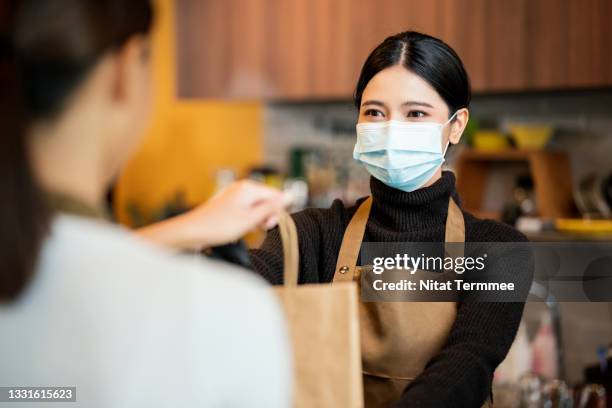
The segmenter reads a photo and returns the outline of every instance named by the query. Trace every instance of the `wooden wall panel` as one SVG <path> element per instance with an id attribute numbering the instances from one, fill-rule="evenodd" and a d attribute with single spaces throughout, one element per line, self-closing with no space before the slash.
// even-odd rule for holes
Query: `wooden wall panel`
<path id="1" fill-rule="evenodd" d="M 443 29 L 441 36 L 457 53 L 463 61 L 470 78 L 474 92 L 486 89 L 488 47 L 487 46 L 488 36 L 482 35 L 487 29 L 487 0 L 472 0 L 460 2 L 447 0 L 442 8 L 442 25 Z"/>
<path id="2" fill-rule="evenodd" d="M 363 63 L 371 50 L 387 36 L 410 29 L 424 32 L 441 38 L 453 47 L 464 61 L 476 92 L 494 92 L 612 86 L 612 2 L 608 0 L 517 0 L 509 1 L 473 0 L 177 0 L 178 18 L 179 96 L 191 98 L 258 98 L 290 100 L 350 98 Z"/>
<path id="3" fill-rule="evenodd" d="M 569 80 L 573 85 L 588 87 L 603 84 L 612 85 L 612 2 L 608 0 L 586 0 L 579 2 L 569 1 L 569 19 L 567 28 L 568 36 L 567 46 L 568 50 L 568 72 Z"/>
<path id="4" fill-rule="evenodd" d="M 524 46 L 526 53 L 526 87 L 533 89 L 556 89 L 566 87 L 570 85 L 567 68 L 569 55 L 568 40 L 569 12 L 569 4 L 575 2 L 571 0 L 540 0 L 536 1 L 529 1 L 525 12 L 526 20 Z"/>
<path id="5" fill-rule="evenodd" d="M 231 37 L 230 22 L 232 17 L 230 13 L 230 1 L 217 2 L 186 0 L 177 0 L 176 5 L 177 10 L 176 14 L 178 69 L 178 90 L 179 96 L 189 98 L 206 96 L 223 95 L 225 89 L 231 78 Z"/>
<path id="6" fill-rule="evenodd" d="M 525 71 L 528 63 L 525 46 L 526 40 L 525 28 L 526 24 L 526 7 L 529 0 L 517 0 L 496 2 L 487 1 L 485 5 L 485 20 L 484 31 L 481 35 L 485 35 L 485 50 L 487 56 L 483 90 L 497 91 L 502 90 L 516 90 L 523 89 L 526 84 L 526 76 Z"/>

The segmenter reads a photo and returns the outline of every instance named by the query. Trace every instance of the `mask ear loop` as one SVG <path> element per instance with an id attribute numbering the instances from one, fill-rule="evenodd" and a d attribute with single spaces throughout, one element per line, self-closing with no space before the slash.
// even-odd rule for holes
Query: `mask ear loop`
<path id="1" fill-rule="evenodd" d="M 443 158 L 443 163 L 447 162 L 446 161 L 445 155 L 450 143 L 450 136 L 449 138 L 442 154 Z M 441 126 L 443 127 L 445 126 L 453 120 L 456 116 L 458 112 L 458 110 Z"/>
<path id="2" fill-rule="evenodd" d="M 447 143 L 445 148 L 442 154 L 442 158 L 443 160 L 440 166 L 444 165 L 446 163 L 446 159 L 445 155 L 450 143 L 450 139 Z"/>
<path id="3" fill-rule="evenodd" d="M 458 109 L 443 125 L 444 126 L 445 126 L 455 118 L 458 112 Z"/>

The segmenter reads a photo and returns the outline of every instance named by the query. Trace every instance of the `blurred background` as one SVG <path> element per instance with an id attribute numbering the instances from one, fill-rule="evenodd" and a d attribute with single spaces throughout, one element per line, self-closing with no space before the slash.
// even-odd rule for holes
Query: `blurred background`
<path id="1" fill-rule="evenodd" d="M 368 175 L 352 158 L 357 113 L 350 100 L 362 64 L 371 50 L 387 36 L 412 28 L 441 38 L 459 53 L 471 77 L 474 95 L 469 126 L 460 145 L 448 150 L 447 165 L 456 172 L 464 208 L 475 214 L 512 224 L 534 241 L 612 241 L 612 0 L 375 0 L 156 0 L 157 22 L 153 43 L 156 95 L 154 120 L 138 153 L 123 171 L 109 196 L 117 219 L 127 226 L 141 226 L 181 212 L 206 200 L 217 190 L 237 178 L 250 177 L 293 192 L 298 198 L 294 210 L 309 206 L 327 206 L 337 197 L 349 203 L 368 193 Z M 558 377 L 570 386 L 594 382 L 610 385 L 612 373 L 603 367 L 612 356 L 612 306 L 607 303 L 528 304 L 516 351 L 495 378 L 500 387 L 562 388 L 560 384 L 537 385 L 523 374 L 531 370 L 550 380 Z M 249 243 L 256 246 L 262 236 L 249 236 Z"/>

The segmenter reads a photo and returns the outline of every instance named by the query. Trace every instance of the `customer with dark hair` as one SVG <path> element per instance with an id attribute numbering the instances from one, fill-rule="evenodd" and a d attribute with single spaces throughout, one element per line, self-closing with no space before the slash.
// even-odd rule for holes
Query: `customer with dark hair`
<path id="1" fill-rule="evenodd" d="M 150 114 L 150 79 L 149 36 L 153 16 L 149 0 L 25 0 L 0 2 L 0 192 L 0 386 L 30 387 L 76 386 L 76 407 L 218 406 L 283 407 L 290 403 L 291 380 L 288 347 L 280 309 L 270 290 L 260 280 L 228 265 L 204 259 L 187 259 L 148 244 L 135 235 L 105 221 L 101 209 L 105 190 L 135 147 Z M 212 228 L 203 228 L 205 221 L 189 228 L 180 245 L 230 243 L 255 225 L 265 222 L 285 205 L 282 194 L 248 181 L 234 185 L 197 214 L 199 220 L 208 219 Z M 212 229 L 213 224 L 226 221 L 223 231 Z M 276 387 L 263 386 L 272 381 Z"/>
<path id="2" fill-rule="evenodd" d="M 362 68 L 355 93 L 355 105 L 359 112 L 354 158 L 364 165 L 371 175 L 371 197 L 358 200 L 357 204 L 347 208 L 339 199 L 328 209 L 308 209 L 293 215 L 298 231 L 301 260 L 299 283 L 317 283 L 358 279 L 361 269 L 357 265 L 360 242 L 455 242 L 526 241 L 525 237 L 514 229 L 494 221 L 479 219 L 460 209 L 453 172 L 441 170 L 447 145 L 458 143 L 468 121 L 471 94 L 468 76 L 460 59 L 450 47 L 440 40 L 424 34 L 408 31 L 387 38 L 370 54 Z M 490 395 L 493 372 L 506 355 L 513 340 L 522 315 L 524 303 L 471 303 L 467 297 L 455 302 L 373 302 L 360 304 L 362 354 L 366 407 L 472 407 L 480 407 Z M 276 228 L 270 232 L 260 248 L 251 252 L 252 262 L 258 272 L 274 284 L 282 283 L 282 247 Z M 528 289 L 531 275 L 528 257 L 502 258 L 496 259 L 504 273 L 517 278 L 524 295 Z"/>

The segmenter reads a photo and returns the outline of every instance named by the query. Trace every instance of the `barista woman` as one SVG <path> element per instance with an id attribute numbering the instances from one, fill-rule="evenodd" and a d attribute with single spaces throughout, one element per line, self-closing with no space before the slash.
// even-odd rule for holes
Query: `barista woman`
<path id="1" fill-rule="evenodd" d="M 356 205 L 346 208 L 339 199 L 328 209 L 308 209 L 293 215 L 298 230 L 301 261 L 299 283 L 319 283 L 353 279 L 360 242 L 455 242 L 526 241 L 525 237 L 514 229 L 490 220 L 481 220 L 461 210 L 453 173 L 441 170 L 447 145 L 458 143 L 468 121 L 471 91 L 467 73 L 457 54 L 441 40 L 415 32 L 405 32 L 387 38 L 369 55 L 362 69 L 355 91 L 355 105 L 359 112 L 354 156 L 371 174 L 371 197 L 359 200 Z M 361 303 L 361 337 L 366 407 L 480 407 L 489 396 L 494 370 L 504 358 L 513 340 L 522 315 L 524 303 L 481 303 L 462 301 L 458 303 L 426 303 L 392 302 L 383 307 L 375 303 Z M 256 270 L 274 284 L 282 283 L 282 247 L 277 229 L 270 231 L 261 247 L 250 254 Z M 509 260 L 499 259 L 503 271 L 525 282 L 531 279 L 526 257 Z"/>

